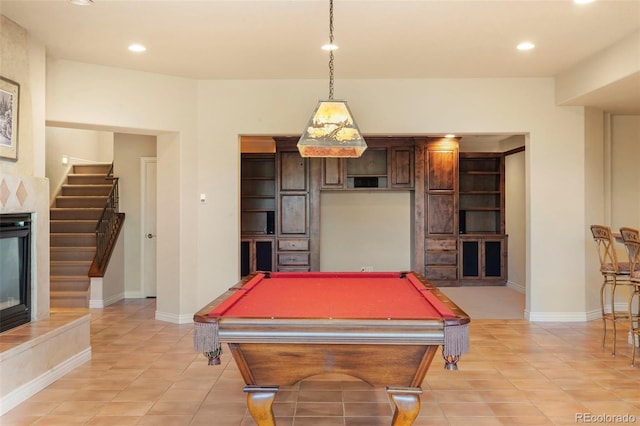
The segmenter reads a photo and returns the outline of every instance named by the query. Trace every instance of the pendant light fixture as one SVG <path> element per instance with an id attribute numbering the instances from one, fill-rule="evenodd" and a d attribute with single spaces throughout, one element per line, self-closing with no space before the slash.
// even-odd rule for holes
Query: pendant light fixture
<path id="1" fill-rule="evenodd" d="M 302 157 L 348 157 L 355 158 L 360 157 L 367 147 L 358 127 L 345 100 L 333 100 L 334 82 L 334 56 L 333 51 L 338 48 L 333 43 L 334 39 L 333 32 L 333 0 L 329 0 L 329 44 L 322 47 L 329 52 L 329 94 L 328 99 L 319 101 L 297 145 L 299 151 Z"/>

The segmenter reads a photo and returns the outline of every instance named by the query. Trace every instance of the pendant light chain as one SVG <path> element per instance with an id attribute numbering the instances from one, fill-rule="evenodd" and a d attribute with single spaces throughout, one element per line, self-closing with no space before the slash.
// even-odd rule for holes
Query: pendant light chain
<path id="1" fill-rule="evenodd" d="M 334 85 L 334 60 L 333 47 L 329 54 L 329 69 L 330 73 L 329 86 L 329 95 L 328 99 L 333 101 Z M 330 45 L 333 45 L 334 38 L 333 33 L 334 28 L 333 25 L 333 0 L 329 0 L 329 4 L 330 8 L 329 13 L 329 41 Z"/>
<path id="2" fill-rule="evenodd" d="M 345 100 L 334 100 L 334 55 L 333 50 L 338 47 L 333 44 L 334 40 L 334 15 L 333 0 L 329 0 L 329 44 L 321 46 L 324 49 L 329 50 L 329 69 L 330 73 L 329 84 L 329 99 L 319 100 L 297 144 L 298 151 L 302 157 L 329 158 L 359 158 L 368 147 L 353 117 Z"/>

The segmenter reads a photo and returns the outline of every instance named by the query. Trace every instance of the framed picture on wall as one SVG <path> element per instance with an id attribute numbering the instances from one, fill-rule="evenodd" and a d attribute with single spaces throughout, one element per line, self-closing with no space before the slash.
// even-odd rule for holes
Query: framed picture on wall
<path id="1" fill-rule="evenodd" d="M 18 118 L 19 96 L 19 84 L 13 81 L 0 76 L 0 158 L 13 160 L 17 160 L 18 155 Z"/>

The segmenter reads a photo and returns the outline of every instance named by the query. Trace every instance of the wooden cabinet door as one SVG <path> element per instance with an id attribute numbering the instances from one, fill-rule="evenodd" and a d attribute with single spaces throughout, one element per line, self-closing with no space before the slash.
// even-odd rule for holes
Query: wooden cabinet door
<path id="1" fill-rule="evenodd" d="M 427 143 L 425 153 L 425 184 L 426 224 L 425 228 L 426 236 L 432 236 L 457 235 L 458 159 L 458 140 L 435 140 Z"/>
<path id="2" fill-rule="evenodd" d="M 469 283 L 474 283 L 474 281 L 489 281 L 495 284 L 500 283 L 505 283 L 507 278 L 507 269 L 506 264 L 507 258 L 507 239 L 506 235 L 498 235 L 490 237 L 482 237 L 460 236 L 460 279 Z"/>
<path id="3" fill-rule="evenodd" d="M 308 194 L 290 194 L 280 193 L 280 213 L 279 234 L 282 236 L 291 236 L 308 235 Z"/>
<path id="4" fill-rule="evenodd" d="M 274 238 L 242 238 L 240 247 L 241 251 L 240 255 L 241 277 L 257 271 L 274 271 Z"/>
<path id="5" fill-rule="evenodd" d="M 390 156 L 391 186 L 393 188 L 413 188 L 414 184 L 414 145 L 409 146 L 395 146 L 390 148 Z"/>
<path id="6" fill-rule="evenodd" d="M 457 149 L 447 148 L 443 148 L 436 146 L 427 146 L 427 191 L 454 191 L 457 178 Z"/>
<path id="7" fill-rule="evenodd" d="M 308 160 L 301 157 L 298 151 L 284 151 L 279 153 L 279 157 L 280 161 L 279 166 L 279 189 L 281 192 L 286 191 L 308 191 Z"/>
<path id="8" fill-rule="evenodd" d="M 429 193 L 426 198 L 427 208 L 427 235 L 455 235 L 455 200 L 452 194 Z"/>
<path id="9" fill-rule="evenodd" d="M 339 158 L 322 158 L 322 180 L 321 189 L 344 189 L 344 173 L 345 163 L 343 159 Z"/>

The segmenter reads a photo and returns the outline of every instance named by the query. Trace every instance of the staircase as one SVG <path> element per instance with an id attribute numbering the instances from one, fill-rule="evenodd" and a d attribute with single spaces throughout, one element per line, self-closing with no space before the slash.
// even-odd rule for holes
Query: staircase
<path id="1" fill-rule="evenodd" d="M 90 285 L 89 270 L 96 252 L 96 226 L 104 208 L 113 182 L 105 179 L 112 164 L 80 164 L 73 166 L 72 172 L 67 175 L 67 183 L 63 185 L 50 211 L 50 308 L 89 308 Z"/>

